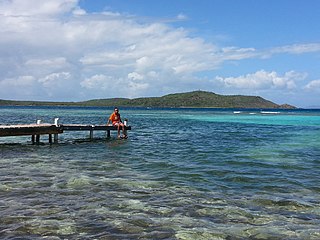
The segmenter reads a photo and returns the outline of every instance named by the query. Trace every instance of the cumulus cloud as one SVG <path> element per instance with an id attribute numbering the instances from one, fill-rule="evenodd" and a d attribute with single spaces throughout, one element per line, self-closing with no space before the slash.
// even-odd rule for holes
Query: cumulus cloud
<path id="1" fill-rule="evenodd" d="M 128 79 L 137 80 L 143 80 L 144 78 L 145 77 L 140 74 L 136 72 L 133 72 L 128 74 Z"/>
<path id="2" fill-rule="evenodd" d="M 244 48 L 235 46 L 222 48 L 201 38 L 193 37 L 186 29 L 173 27 L 161 21 L 142 20 L 125 14 L 114 12 L 89 13 L 79 5 L 79 0 L 7 0 L 0 2 L 0 74 L 1 98 L 20 99 L 32 97 L 37 100 L 45 100 L 49 97 L 58 100 L 77 100 L 106 97 L 120 97 L 163 94 L 184 89 L 198 89 L 199 83 L 203 86 L 209 86 L 205 79 L 198 76 L 204 73 L 212 73 L 221 67 L 223 63 L 230 61 L 238 61 L 260 57 L 266 52 L 253 48 Z M 241 77 L 217 77 L 216 81 L 223 83 L 227 87 L 243 88 L 244 87 L 261 88 L 265 87 L 291 89 L 295 87 L 295 78 L 289 72 L 282 76 L 274 72 L 266 72 L 262 70 L 253 74 L 249 74 Z M 289 53 L 294 54 L 309 52 L 320 51 L 319 44 L 306 44 L 280 47 L 270 50 L 269 54 Z M 187 16 L 180 14 L 175 19 L 186 20 Z M 27 84 L 28 92 L 24 91 Z"/>
<path id="3" fill-rule="evenodd" d="M 11 66 L 11 71 L 2 71 L 3 79 L 10 79 L 9 75 L 23 76 L 29 73 L 37 80 L 34 84 L 41 83 L 42 87 L 46 87 L 58 77 L 57 72 L 68 72 L 71 76 L 78 76 L 78 89 L 83 92 L 82 96 L 86 96 L 85 89 L 93 91 L 87 91 L 87 98 L 99 93 L 102 96 L 123 95 L 129 92 L 131 96 L 140 95 L 144 89 L 157 94 L 161 88 L 161 83 L 170 84 L 169 79 L 174 81 L 187 75 L 191 76 L 193 73 L 217 69 L 223 60 L 219 58 L 221 54 L 217 47 L 199 38 L 189 37 L 188 32 L 182 28 L 176 29 L 162 23 L 152 22 L 140 23 L 130 16 L 118 13 L 106 12 L 90 14 L 80 8 L 77 0 L 32 0 L 28 1 L 16 0 L 1 2 L 0 13 L 0 30 L 2 37 L 0 43 L 1 58 L 0 63 L 0 69 L 7 69 L 6 59 L 11 57 L 15 64 Z M 66 80 L 66 84 L 72 83 L 76 88 L 75 77 L 73 81 Z M 182 19 L 186 17 L 181 14 L 177 18 Z M 35 91 L 40 89 L 35 87 Z M 44 94 L 39 91 L 39 95 Z"/>
<path id="4" fill-rule="evenodd" d="M 293 89 L 297 87 L 295 81 L 303 79 L 307 76 L 306 75 L 292 71 L 287 72 L 281 76 L 277 72 L 273 71 L 272 72 L 268 72 L 264 70 L 261 70 L 256 72 L 236 77 L 216 77 L 215 81 L 222 83 L 225 87 L 243 89 Z"/>

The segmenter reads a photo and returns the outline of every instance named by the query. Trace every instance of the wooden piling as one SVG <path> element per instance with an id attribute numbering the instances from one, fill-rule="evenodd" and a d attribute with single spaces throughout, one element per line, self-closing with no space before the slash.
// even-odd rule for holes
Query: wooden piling
<path id="1" fill-rule="evenodd" d="M 57 127 L 59 127 L 59 118 L 55 118 L 54 121 L 54 125 Z M 54 135 L 54 143 L 58 143 L 58 135 L 56 132 Z"/>
<path id="2" fill-rule="evenodd" d="M 54 143 L 58 143 L 58 134 L 54 134 Z"/>
<path id="3" fill-rule="evenodd" d="M 40 134 L 38 135 L 36 135 L 36 143 L 39 143 L 40 141 Z M 36 124 L 37 122 L 37 125 L 40 125 L 41 124 L 41 120 L 37 120 Z"/>
<path id="4" fill-rule="evenodd" d="M 91 125 L 90 134 L 90 139 L 93 139 L 93 131 L 95 126 L 93 125 Z"/>

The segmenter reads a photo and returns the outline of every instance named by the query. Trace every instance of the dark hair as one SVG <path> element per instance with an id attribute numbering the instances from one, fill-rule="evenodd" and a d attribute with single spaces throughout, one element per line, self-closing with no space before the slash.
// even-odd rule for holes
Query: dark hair
<path id="1" fill-rule="evenodd" d="M 114 110 L 119 110 L 118 107 L 114 107 Z"/>

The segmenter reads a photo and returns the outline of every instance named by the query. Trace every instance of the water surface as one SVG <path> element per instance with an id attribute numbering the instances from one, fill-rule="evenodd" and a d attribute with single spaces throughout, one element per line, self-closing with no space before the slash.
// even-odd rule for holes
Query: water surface
<path id="1" fill-rule="evenodd" d="M 109 140 L 104 132 L 94 132 L 95 139 L 90 141 L 86 132 L 63 133 L 59 137 L 59 144 L 48 144 L 47 137 L 43 136 L 39 145 L 32 145 L 29 137 L 16 137 L 0 138 L 0 239 L 283 239 L 320 239 L 320 209 L 320 111 L 295 110 L 285 111 L 189 109 L 129 109 L 120 109 L 121 116 L 128 118 L 132 129 L 127 140 L 117 140 L 115 131 Z M 38 119 L 51 123 L 55 117 L 60 117 L 60 123 L 103 124 L 111 112 L 110 108 L 1 107 L 0 124 L 34 123 Z"/>

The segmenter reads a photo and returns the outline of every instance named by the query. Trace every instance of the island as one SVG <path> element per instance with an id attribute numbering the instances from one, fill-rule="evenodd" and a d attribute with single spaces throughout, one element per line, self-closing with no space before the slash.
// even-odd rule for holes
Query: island
<path id="1" fill-rule="evenodd" d="M 99 99 L 77 102 L 58 102 L 36 101 L 26 101 L 0 100 L 0 106 L 82 106 L 87 107 L 91 106 L 102 107 L 111 107 L 115 106 L 122 107 L 138 107 L 179 108 L 252 108 L 275 109 L 293 109 L 297 107 L 287 104 L 280 105 L 265 99 L 259 96 L 229 95 L 220 95 L 212 92 L 202 91 L 199 90 L 190 92 L 169 94 L 159 97 L 145 97 L 129 99 L 130 98 L 115 98 Z"/>

